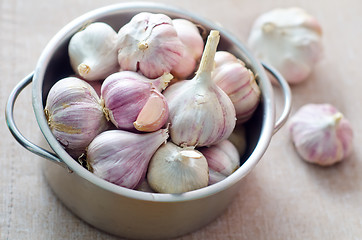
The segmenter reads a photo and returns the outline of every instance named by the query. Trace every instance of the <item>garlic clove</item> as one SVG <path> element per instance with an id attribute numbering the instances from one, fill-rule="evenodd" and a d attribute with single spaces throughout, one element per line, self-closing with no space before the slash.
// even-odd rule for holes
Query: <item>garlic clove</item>
<path id="1" fill-rule="evenodd" d="M 118 59 L 121 70 L 139 71 L 145 76 L 152 79 L 159 77 L 165 73 L 169 73 L 173 67 L 178 64 L 182 56 L 184 49 L 184 47 L 177 35 L 176 31 L 172 24 L 172 20 L 167 16 L 163 14 L 154 14 L 146 12 L 142 12 L 134 16 L 129 23 L 128 23 L 121 28 L 118 33 L 119 44 L 120 48 L 118 52 Z"/>
<path id="2" fill-rule="evenodd" d="M 223 141 L 215 145 L 209 147 L 205 147 L 198 149 L 205 157 L 208 163 L 209 171 L 209 185 L 220 181 L 224 179 L 231 174 L 240 167 L 240 157 L 238 151 L 234 145 L 228 140 L 223 140 Z"/>
<path id="3" fill-rule="evenodd" d="M 135 130 L 134 123 L 151 96 L 155 98 L 163 98 L 162 94 L 160 94 L 158 89 L 163 90 L 161 89 L 165 88 L 170 80 L 170 74 L 164 75 L 157 79 L 151 80 L 138 73 L 129 71 L 123 71 L 121 72 L 115 73 L 106 78 L 102 85 L 101 91 L 102 99 L 104 103 L 104 110 L 108 119 L 119 129 L 128 130 Z M 153 110 L 149 108 L 152 103 L 156 103 L 155 99 L 151 99 L 149 103 L 140 117 L 141 124 L 150 124 L 153 130 L 157 127 L 162 127 L 163 123 L 167 121 L 168 116 L 168 112 L 165 106 L 167 103 L 164 101 L 160 103 L 157 100 L 156 111 L 161 111 L 162 114 L 157 115 L 156 112 L 154 117 L 159 119 L 145 120 L 144 116 L 149 114 Z M 162 111 L 163 107 L 165 111 Z"/>
<path id="4" fill-rule="evenodd" d="M 149 132 L 155 131 L 159 129 L 164 126 L 167 121 L 169 112 L 167 103 L 166 99 L 162 94 L 157 91 L 153 90 L 150 96 L 137 117 L 136 121 L 133 123 L 136 129 L 140 131 Z"/>
<path id="5" fill-rule="evenodd" d="M 248 44 L 251 49 L 257 58 L 275 67 L 286 79 L 291 84 L 296 84 L 306 80 L 311 73 L 316 63 L 321 59 L 322 53 L 322 34 L 321 27 L 316 19 L 301 8 L 291 7 L 293 8 L 277 8 L 261 15 L 255 22 L 250 33 Z"/>
<path id="6" fill-rule="evenodd" d="M 202 153 L 191 148 L 181 148 L 171 142 L 168 142 L 159 148 L 151 159 L 148 170 L 147 177 L 148 182 L 152 189 L 161 193 L 182 193 L 208 186 L 208 166 L 205 158 Z"/>
<path id="7" fill-rule="evenodd" d="M 247 149 L 247 139 L 245 126 L 242 124 L 237 124 L 234 130 L 228 139 L 236 148 L 239 154 L 239 156 L 243 156 L 245 153 Z"/>
<path id="8" fill-rule="evenodd" d="M 305 161 L 317 164 L 323 166 L 331 165 L 341 161 L 350 155 L 352 150 L 353 131 L 350 122 L 333 106 L 329 104 L 307 104 L 300 108 L 291 118 L 289 124 L 289 129 L 293 143 L 297 152 Z"/>
<path id="9" fill-rule="evenodd" d="M 173 75 L 174 75 L 181 79 L 185 79 L 196 71 L 196 67 L 202 55 L 204 46 L 204 42 L 202 37 L 198 29 L 195 24 L 188 20 L 184 19 L 173 19 L 172 22 L 175 29 L 179 38 L 185 47 L 183 55 L 179 63 L 172 70 Z"/>
<path id="10" fill-rule="evenodd" d="M 172 141 L 179 146 L 206 146 L 214 144 L 228 138 L 234 129 L 236 121 L 235 114 L 235 109 L 230 99 L 225 92 L 220 89 L 211 78 L 211 73 L 214 66 L 214 57 L 219 40 L 219 35 L 218 31 L 211 31 L 204 51 L 200 65 L 195 77 L 191 80 L 186 80 L 177 82 L 168 87 L 163 93 L 167 100 L 169 108 L 170 136 Z"/>
<path id="11" fill-rule="evenodd" d="M 237 122 L 238 124 L 243 123 L 250 119 L 258 106 L 259 105 L 261 92 L 259 87 L 256 81 L 253 73 L 250 69 L 246 68 L 245 63 L 238 59 L 230 53 L 223 51 L 218 51 L 215 55 L 215 68 L 213 72 L 213 79 L 216 83 L 230 98 L 234 105 L 236 113 Z"/>
<path id="12" fill-rule="evenodd" d="M 68 52 L 73 70 L 83 78 L 90 81 L 97 80 L 103 80 L 109 75 L 117 71 L 119 68 L 117 57 L 118 46 L 117 41 L 117 34 L 112 27 L 105 23 L 101 22 L 95 22 L 87 26 L 83 29 L 72 36 L 68 46 Z"/>
<path id="13" fill-rule="evenodd" d="M 132 189 L 136 187 L 144 180 L 150 159 L 158 148 L 164 143 L 165 143 L 168 137 L 168 129 L 161 129 L 151 133 L 133 133 L 121 130 L 109 130 L 98 135 L 89 145 L 87 151 L 87 161 L 95 175 L 105 180 L 120 186 Z"/>
<path id="14" fill-rule="evenodd" d="M 97 135 L 108 128 L 108 124 L 103 112 L 99 97 L 93 88 L 86 82 L 75 77 L 68 77 L 58 81 L 53 85 L 48 94 L 44 111 L 50 128 L 55 137 L 70 155 L 75 158 L 79 157 L 83 153 L 85 152 L 85 149 L 93 139 Z"/>

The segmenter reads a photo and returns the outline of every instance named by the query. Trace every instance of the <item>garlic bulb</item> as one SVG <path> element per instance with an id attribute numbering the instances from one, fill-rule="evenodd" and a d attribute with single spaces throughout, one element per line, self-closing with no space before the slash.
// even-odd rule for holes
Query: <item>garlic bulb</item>
<path id="1" fill-rule="evenodd" d="M 230 99 L 216 84 L 210 76 L 214 66 L 214 57 L 219 40 L 219 32 L 214 30 L 210 32 L 203 55 L 201 60 L 200 65 L 195 77 L 191 80 L 186 80 L 177 82 L 167 88 L 164 92 L 169 108 L 170 136 L 172 141 L 179 146 L 206 146 L 214 144 L 228 138 L 235 126 L 236 121 L 235 114 L 235 109 Z"/>
<path id="2" fill-rule="evenodd" d="M 255 80 L 255 76 L 251 70 L 245 67 L 245 63 L 235 57 L 235 56 L 228 52 L 222 51 L 218 51 L 215 55 L 215 68 L 212 74 L 213 79 L 216 83 L 230 98 L 234 105 L 236 113 L 237 123 L 243 123 L 250 119 L 254 112 L 258 106 L 260 101 L 260 96 L 261 92 L 257 83 Z"/>
<path id="3" fill-rule="evenodd" d="M 198 189 L 208 185 L 208 166 L 205 157 L 198 151 L 191 148 L 181 148 L 171 142 L 167 142 L 166 144 L 161 146 L 156 152 L 150 161 L 147 176 L 148 182 L 151 188 L 157 192 L 164 193 L 181 193 Z"/>
<path id="4" fill-rule="evenodd" d="M 118 59 L 121 69 L 122 70 L 139 71 L 145 76 L 152 79 L 159 77 L 165 73 L 169 73 L 173 67 L 177 65 L 181 59 L 184 47 L 177 35 L 176 31 L 172 24 L 172 20 L 167 16 L 163 14 L 154 14 L 146 12 L 142 12 L 134 16 L 129 23 L 128 23 L 121 28 L 118 33 L 119 44 L 120 48 L 118 54 Z"/>
<path id="5" fill-rule="evenodd" d="M 204 43 L 199 31 L 195 24 L 188 20 L 184 19 L 173 19 L 172 22 L 178 36 L 185 47 L 184 50 L 183 56 L 179 63 L 172 70 L 172 74 L 176 76 L 181 79 L 185 79 L 195 72 L 197 64 L 201 57 L 204 47 Z"/>
<path id="6" fill-rule="evenodd" d="M 117 185 L 128 188 L 133 189 L 144 179 L 150 159 L 155 152 L 168 138 L 168 133 L 167 129 L 161 129 L 151 133 L 133 133 L 121 130 L 112 130 L 106 131 L 98 135 L 89 145 L 87 151 L 87 161 L 90 166 L 93 173 L 99 177 Z"/>
<path id="7" fill-rule="evenodd" d="M 351 153 L 352 149 L 353 132 L 349 121 L 333 106 L 329 104 L 307 104 L 300 108 L 291 118 L 289 124 L 289 128 L 294 146 L 301 157 L 306 161 L 324 166 L 331 165 L 344 159 Z"/>
<path id="8" fill-rule="evenodd" d="M 231 142 L 227 140 L 223 140 L 223 141 L 215 145 L 209 147 L 205 147 L 198 149 L 205 157 L 207 161 L 209 169 L 209 185 L 213 184 L 222 180 L 233 173 L 236 169 L 240 167 L 240 157 L 237 149 Z"/>
<path id="9" fill-rule="evenodd" d="M 82 80 L 74 77 L 69 77 L 60 80 L 53 85 L 48 94 L 44 111 L 50 128 L 55 137 L 71 156 L 77 158 L 85 151 L 85 149 L 93 139 L 95 137 L 101 132 L 108 128 L 108 124 L 103 112 L 99 97 L 93 88 L 89 84 Z"/>
<path id="10" fill-rule="evenodd" d="M 142 131 L 154 131 L 160 129 L 166 122 L 168 118 L 168 106 L 165 97 L 159 92 L 165 88 L 173 76 L 169 74 L 164 75 L 157 79 L 151 80 L 138 73 L 129 71 L 122 71 L 111 75 L 105 79 L 102 85 L 101 92 L 102 99 L 105 107 L 104 110 L 108 119 L 119 129 L 128 130 L 132 130 L 136 129 Z"/>
<path id="11" fill-rule="evenodd" d="M 275 9 L 260 16 L 255 22 L 252 28 L 248 41 L 249 46 L 254 53 L 256 57 L 275 67 L 286 79 L 289 83 L 294 84 L 304 81 L 311 73 L 315 64 L 321 58 L 322 48 L 322 32 L 321 27 L 316 19 L 300 8 L 292 7 L 293 8 Z"/>
<path id="12" fill-rule="evenodd" d="M 73 70 L 83 78 L 87 80 L 103 80 L 109 75 L 119 70 L 119 66 L 117 56 L 118 47 L 117 40 L 117 34 L 112 27 L 105 23 L 101 22 L 96 22 L 89 25 L 84 29 L 73 35 L 68 46 L 68 52 Z"/>

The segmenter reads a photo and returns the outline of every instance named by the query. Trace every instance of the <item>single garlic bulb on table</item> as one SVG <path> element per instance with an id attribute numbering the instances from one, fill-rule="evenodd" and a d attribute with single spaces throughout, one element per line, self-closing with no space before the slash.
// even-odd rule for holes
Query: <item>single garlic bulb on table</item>
<path id="1" fill-rule="evenodd" d="M 245 63 L 238 59 L 232 54 L 228 52 L 224 51 L 218 51 L 215 55 L 215 68 L 212 73 L 213 79 L 216 83 L 230 98 L 234 105 L 236 113 L 237 123 L 240 124 L 245 122 L 251 118 L 254 112 L 258 106 L 260 101 L 260 96 L 261 92 L 257 83 L 255 77 L 253 73 L 250 69 L 246 68 Z"/>
<path id="2" fill-rule="evenodd" d="M 172 74 L 166 74 L 156 79 L 151 80 L 138 73 L 130 71 L 122 71 L 108 76 L 104 81 L 101 88 L 101 94 L 105 112 L 107 117 L 117 128 L 125 130 L 136 130 L 150 132 L 160 129 L 167 121 L 169 112 L 166 98 L 159 92 L 168 86 L 168 82 L 172 79 Z"/>
<path id="3" fill-rule="evenodd" d="M 87 162 L 92 172 L 99 177 L 117 185 L 132 189 L 136 188 L 145 178 L 148 165 L 151 158 L 155 152 L 168 138 L 168 129 L 161 129 L 151 133 L 133 133 L 122 130 L 112 130 L 106 131 L 98 135 L 89 145 L 87 149 Z"/>
<path id="4" fill-rule="evenodd" d="M 333 106 L 329 104 L 307 104 L 302 107 L 290 118 L 289 125 L 290 134 L 296 150 L 302 158 L 306 161 L 323 166 L 327 166 L 341 161 L 350 155 L 352 148 L 353 132 L 349 121 Z"/>
<path id="5" fill-rule="evenodd" d="M 214 58 L 219 40 L 220 36 L 218 31 L 212 30 L 208 38 L 198 71 L 193 79 L 180 81 L 168 87 L 163 93 L 167 100 L 169 108 L 170 136 L 172 142 L 180 146 L 206 146 L 215 144 L 229 137 L 233 130 L 236 124 L 235 109 L 233 104 L 225 92 L 216 85 L 212 78 L 212 71 L 214 67 Z"/>
<path id="6" fill-rule="evenodd" d="M 70 155 L 75 158 L 79 157 L 92 140 L 101 132 L 107 129 L 109 126 L 103 113 L 103 109 L 101 105 L 101 101 L 94 89 L 85 81 L 75 77 L 68 77 L 58 81 L 53 85 L 48 94 L 44 111 L 50 128 L 55 137 Z"/>
<path id="7" fill-rule="evenodd" d="M 118 47 L 117 38 L 117 34 L 112 27 L 105 23 L 101 22 L 96 22 L 90 24 L 84 29 L 73 35 L 68 46 L 68 52 L 71 65 L 76 74 L 80 75 L 84 79 L 92 81 L 97 80 L 102 80 L 119 69 L 119 66 L 117 58 Z"/>
<path id="8" fill-rule="evenodd" d="M 317 20 L 300 8 L 293 7 L 291 8 L 278 8 L 263 14 L 257 18 L 251 30 L 248 41 L 249 46 L 257 58 L 275 67 L 285 78 L 291 84 L 295 84 L 304 81 L 311 73 L 314 66 L 321 57 L 322 49 L 322 32 L 321 27 Z"/>
<path id="9" fill-rule="evenodd" d="M 147 181 L 151 188 L 157 192 L 164 193 L 181 193 L 198 189 L 208 185 L 208 165 L 206 160 L 202 153 L 192 148 L 183 148 L 178 146 L 171 142 L 167 142 L 166 144 L 161 146 L 155 153 L 150 162 L 147 175 Z"/>
<path id="10" fill-rule="evenodd" d="M 119 44 L 118 59 L 121 70 L 139 71 L 145 76 L 152 79 L 159 77 L 165 73 L 170 73 L 173 67 L 177 65 L 182 57 L 184 46 L 178 37 L 175 29 L 172 24 L 172 20 L 167 16 L 163 14 L 154 14 L 146 12 L 142 12 L 134 16 L 129 23 L 125 25 L 119 30 L 118 35 Z"/>

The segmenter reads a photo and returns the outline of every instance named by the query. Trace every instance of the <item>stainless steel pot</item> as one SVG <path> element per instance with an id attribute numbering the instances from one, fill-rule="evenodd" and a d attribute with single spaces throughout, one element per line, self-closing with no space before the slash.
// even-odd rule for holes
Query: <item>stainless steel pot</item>
<path id="1" fill-rule="evenodd" d="M 133 3 L 133 2 L 113 5 L 95 10 L 81 16 L 68 24 L 54 36 L 43 51 L 37 64 L 35 71 L 23 79 L 14 89 L 9 97 L 6 109 L 6 120 L 9 128 L 13 135 L 20 144 L 34 153 L 49 160 L 44 162 L 44 174 L 49 184 L 61 201 L 75 214 L 90 224 L 109 233 L 127 238 L 144 239 L 155 239 L 176 237 L 198 229 L 213 220 L 225 210 L 239 190 L 239 186 L 242 180 L 255 166 L 259 161 L 269 145 L 272 135 L 285 123 L 291 107 L 291 93 L 288 85 L 281 75 L 271 68 L 258 62 L 249 52 L 238 39 L 221 27 L 196 15 L 169 6 L 151 3 Z M 215 29 L 220 31 L 221 38 L 218 50 L 226 50 L 234 54 L 244 61 L 258 77 L 258 83 L 262 92 L 261 102 L 253 117 L 247 124 L 247 134 L 248 148 L 246 153 L 241 159 L 241 167 L 225 180 L 210 186 L 197 190 L 181 194 L 161 194 L 136 191 L 117 186 L 101 179 L 86 170 L 67 154 L 52 134 L 48 126 L 43 111 L 48 91 L 56 81 L 73 73 L 70 66 L 67 53 L 67 46 L 71 36 L 89 22 L 102 21 L 108 23 L 116 30 L 130 20 L 133 15 L 144 11 L 162 13 L 166 14 L 172 18 L 185 18 L 203 26 L 208 30 Z M 21 91 L 31 82 L 33 83 L 32 100 L 33 107 L 38 124 L 45 138 L 55 153 L 50 152 L 32 143 L 21 134 L 15 124 L 13 113 L 14 104 Z M 275 122 L 275 110 L 273 90 L 264 68 L 274 75 L 279 82 L 284 94 L 284 106 L 280 118 Z"/>

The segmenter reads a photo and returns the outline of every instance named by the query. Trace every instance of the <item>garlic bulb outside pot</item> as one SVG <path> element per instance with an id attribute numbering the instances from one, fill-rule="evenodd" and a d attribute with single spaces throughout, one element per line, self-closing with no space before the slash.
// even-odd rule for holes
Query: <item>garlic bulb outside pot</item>
<path id="1" fill-rule="evenodd" d="M 109 75 L 119 70 L 119 66 L 117 56 L 118 47 L 117 40 L 117 34 L 112 27 L 105 23 L 101 22 L 96 22 L 89 25 L 84 29 L 73 35 L 69 43 L 68 52 L 73 70 L 83 78 L 87 80 L 103 80 Z"/>
<path id="2" fill-rule="evenodd" d="M 185 79 L 195 72 L 198 62 L 200 59 L 203 52 L 204 44 L 203 39 L 198 29 L 195 24 L 188 20 L 184 19 L 173 19 L 172 21 L 173 25 L 176 30 L 177 34 L 181 41 L 185 45 L 183 56 L 179 63 L 172 70 L 172 74 L 176 76 L 181 79 Z"/>
<path id="3" fill-rule="evenodd" d="M 306 161 L 323 166 L 328 166 L 343 160 L 350 155 L 352 148 L 353 132 L 349 121 L 333 106 L 329 104 L 307 104 L 300 108 L 291 118 L 289 124 L 289 128 L 294 145 L 296 150 L 302 158 Z"/>
<path id="4" fill-rule="evenodd" d="M 175 29 L 172 24 L 172 20 L 167 16 L 163 14 L 154 14 L 146 12 L 142 12 L 134 16 L 129 23 L 128 23 L 121 28 L 118 33 L 119 44 L 118 59 L 121 70 L 139 71 L 145 76 L 152 79 L 159 77 L 165 73 L 170 73 L 171 69 L 178 64 L 182 56 L 184 50 L 184 46 L 178 37 Z"/>
<path id="5" fill-rule="evenodd" d="M 159 148 L 151 159 L 148 170 L 147 177 L 148 182 L 152 189 L 161 193 L 182 193 L 208 186 L 208 165 L 204 156 L 198 151 L 191 148 L 181 148 L 171 142 L 168 142 Z"/>
<path id="6" fill-rule="evenodd" d="M 253 26 L 248 41 L 248 45 L 255 54 L 256 57 L 275 67 L 286 79 L 291 84 L 296 84 L 305 80 L 311 73 L 315 65 L 321 57 L 322 53 L 322 32 L 321 27 L 316 19 L 301 8 L 291 7 L 293 8 L 278 8 L 265 13 L 258 17 Z"/>
<path id="7" fill-rule="evenodd" d="M 168 103 L 169 109 L 170 135 L 172 141 L 179 146 L 206 146 L 215 144 L 229 137 L 233 130 L 236 122 L 235 113 L 235 109 L 230 99 L 225 92 L 220 89 L 212 79 L 211 75 L 214 65 L 214 57 L 219 39 L 219 35 L 218 31 L 211 31 L 207 41 L 206 46 L 200 64 L 200 66 L 195 76 L 192 80 L 185 80 L 177 82 L 166 89 L 164 93 Z"/>
<path id="8" fill-rule="evenodd" d="M 87 161 L 90 166 L 94 174 L 103 179 L 110 182 L 123 187 L 134 189 L 138 184 L 142 182 L 145 176 L 149 162 L 155 152 L 168 138 L 168 129 L 161 129 L 151 133 L 133 133 L 121 130 L 112 130 L 106 131 L 98 135 L 89 145 L 87 151 Z"/>
<path id="9" fill-rule="evenodd" d="M 215 55 L 215 68 L 213 72 L 213 79 L 216 83 L 230 98 L 234 105 L 236 113 L 237 122 L 238 124 L 243 123 L 250 119 L 257 107 L 260 101 L 260 96 L 261 92 L 257 83 L 255 77 L 253 73 L 250 69 L 246 68 L 245 63 L 235 57 L 235 56 L 228 52 L 222 51 L 218 51 Z"/>
<path id="10" fill-rule="evenodd" d="M 215 145 L 209 147 L 205 147 L 198 149 L 205 157 L 208 163 L 209 171 L 209 183 L 210 185 L 220 181 L 224 179 L 228 176 L 232 174 L 236 169 L 240 167 L 240 157 L 238 151 L 234 145 L 228 140 L 223 140 L 223 141 Z"/>
<path id="11" fill-rule="evenodd" d="M 165 88 L 173 76 L 169 74 L 164 75 L 157 79 L 151 80 L 138 73 L 130 71 L 122 71 L 111 75 L 105 79 L 102 85 L 101 92 L 102 99 L 104 103 L 104 110 L 108 119 L 119 129 L 128 130 L 135 130 L 135 128 L 141 131 L 154 131 L 160 129 L 166 122 L 168 118 L 168 106 L 165 97 L 159 92 Z"/>
<path id="12" fill-rule="evenodd" d="M 48 94 L 44 111 L 50 128 L 55 137 L 72 157 L 76 158 L 86 151 L 85 149 L 93 139 L 95 137 L 101 132 L 108 128 L 108 124 L 103 112 L 99 97 L 93 88 L 89 84 L 82 80 L 74 77 L 69 77 L 60 80 L 53 85 Z"/>

